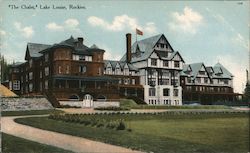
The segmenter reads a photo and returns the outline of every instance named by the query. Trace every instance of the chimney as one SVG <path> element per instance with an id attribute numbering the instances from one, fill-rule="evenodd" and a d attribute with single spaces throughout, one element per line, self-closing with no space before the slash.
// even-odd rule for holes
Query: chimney
<path id="1" fill-rule="evenodd" d="M 126 50 L 127 48 L 126 56 L 126 60 L 129 64 L 131 61 L 132 56 L 131 49 L 131 33 L 127 33 L 126 36 Z"/>
<path id="2" fill-rule="evenodd" d="M 84 41 L 83 37 L 78 37 L 78 43 L 79 45 L 83 45 L 83 39 Z"/>

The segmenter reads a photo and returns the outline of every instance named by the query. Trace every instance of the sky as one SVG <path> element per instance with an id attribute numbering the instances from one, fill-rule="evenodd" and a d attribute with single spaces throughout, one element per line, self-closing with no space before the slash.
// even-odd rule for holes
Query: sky
<path id="1" fill-rule="evenodd" d="M 235 92 L 242 93 L 246 82 L 246 69 L 249 69 L 249 30 L 250 26 L 249 15 L 249 1 L 172 1 L 152 1 L 148 0 L 138 1 L 120 1 L 110 0 L 102 1 L 58 0 L 38 0 L 34 1 L 30 0 L 0 0 L 0 51 L 10 62 L 24 61 L 27 42 L 50 44 L 58 43 L 72 36 L 84 38 L 84 43 L 88 46 L 95 44 L 106 51 L 104 57 L 106 59 L 118 60 L 122 57 L 126 50 L 126 33 L 132 33 L 132 41 L 135 42 L 135 29 L 137 28 L 143 31 L 143 36 L 138 36 L 138 40 L 153 36 L 161 33 L 165 35 L 174 50 L 179 51 L 186 64 L 193 63 L 202 62 L 207 66 L 213 66 L 218 62 L 225 66 L 234 76 L 234 86 Z M 83 9 L 69 9 L 70 5 L 79 6 Z M 56 7 L 64 7 L 67 9 L 52 9 Z M 50 9 L 43 9 L 46 5 Z M 16 5 L 16 10 L 11 6 Z M 33 6 L 35 9 L 27 9 Z"/>

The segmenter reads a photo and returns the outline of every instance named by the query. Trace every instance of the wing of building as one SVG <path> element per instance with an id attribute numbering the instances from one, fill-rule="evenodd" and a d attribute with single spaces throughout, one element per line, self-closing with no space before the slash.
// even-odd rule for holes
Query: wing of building
<path id="1" fill-rule="evenodd" d="M 234 93 L 233 88 L 233 76 L 222 64 L 218 63 L 212 67 L 213 66 L 205 66 L 204 63 L 192 63 L 194 64 L 190 64 L 184 65 L 183 70 L 181 73 L 181 84 L 183 88 L 183 99 L 187 102 L 200 102 L 204 104 L 213 104 L 213 102 L 220 101 L 234 101 L 235 99 L 239 94 Z"/>
<path id="2" fill-rule="evenodd" d="M 131 48 L 128 47 L 131 45 L 127 45 L 127 52 L 121 59 L 121 61 L 131 63 L 134 67 L 138 68 L 140 78 L 140 82 L 144 89 L 144 94 L 143 98 L 146 103 L 152 105 L 182 105 L 182 88 L 180 85 L 180 73 L 183 67 L 184 61 L 178 51 L 175 51 L 169 43 L 164 34 L 160 34 L 149 38 L 138 41 L 133 44 Z M 131 37 L 127 35 L 127 44 L 131 44 Z"/>

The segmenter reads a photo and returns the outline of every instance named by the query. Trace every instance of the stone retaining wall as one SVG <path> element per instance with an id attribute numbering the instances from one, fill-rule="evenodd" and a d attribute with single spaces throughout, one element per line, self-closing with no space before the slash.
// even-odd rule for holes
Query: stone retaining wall
<path id="1" fill-rule="evenodd" d="M 1 107 L 2 111 L 14 111 L 31 110 L 42 110 L 53 109 L 53 107 L 49 101 L 45 98 L 44 97 L 42 97 L 37 98 L 1 98 Z"/>

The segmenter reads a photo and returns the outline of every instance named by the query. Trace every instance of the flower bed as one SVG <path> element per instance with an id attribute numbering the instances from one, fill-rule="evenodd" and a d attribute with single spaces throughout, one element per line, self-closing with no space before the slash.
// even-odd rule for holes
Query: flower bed
<path id="1" fill-rule="evenodd" d="M 98 128 L 102 127 L 112 129 L 121 130 L 125 130 L 126 128 L 126 127 L 125 123 L 123 119 L 116 119 L 110 120 L 97 118 L 92 115 L 76 114 L 51 114 L 49 117 L 49 119 L 60 120 L 66 122 L 70 122 L 74 123 L 83 124 L 86 126 L 98 127 Z"/>

